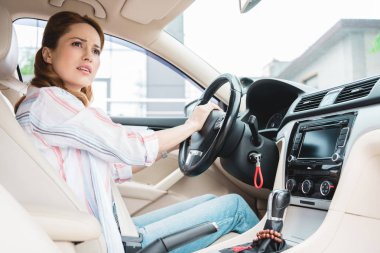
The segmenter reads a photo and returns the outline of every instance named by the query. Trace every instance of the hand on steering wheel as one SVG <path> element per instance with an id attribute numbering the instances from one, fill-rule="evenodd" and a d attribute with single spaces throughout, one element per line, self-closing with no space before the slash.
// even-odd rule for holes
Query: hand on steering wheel
<path id="1" fill-rule="evenodd" d="M 199 131 L 194 133 L 191 137 L 182 143 L 181 142 L 179 153 L 179 167 L 184 174 L 188 176 L 195 176 L 202 173 L 213 163 L 224 146 L 224 142 L 235 122 L 240 108 L 241 91 L 241 87 L 237 78 L 230 74 L 223 74 L 213 81 L 203 94 L 199 100 L 199 105 L 206 105 L 221 86 L 229 81 L 231 93 L 227 110 L 225 113 L 219 110 L 214 110 L 210 113 L 202 127 Z"/>
<path id="2" fill-rule="evenodd" d="M 191 114 L 189 118 L 186 122 L 186 124 L 189 124 L 194 126 L 195 131 L 197 131 L 201 130 L 209 115 L 213 110 L 220 110 L 222 109 L 215 104 L 210 102 L 206 103 L 208 104 L 200 105 L 196 106 L 194 110 Z"/>

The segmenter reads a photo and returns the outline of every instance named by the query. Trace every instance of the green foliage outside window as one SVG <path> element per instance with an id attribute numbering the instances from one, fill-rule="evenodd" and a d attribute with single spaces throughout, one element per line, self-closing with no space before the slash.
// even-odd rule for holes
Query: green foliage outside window
<path id="1" fill-rule="evenodd" d="M 380 50 L 380 32 L 376 37 L 373 44 L 372 49 L 371 47 L 370 52 L 375 53 L 379 52 Z"/>
<path id="2" fill-rule="evenodd" d="M 30 50 L 22 50 L 20 64 L 20 69 L 22 76 L 34 75 L 34 50 L 33 52 Z"/>

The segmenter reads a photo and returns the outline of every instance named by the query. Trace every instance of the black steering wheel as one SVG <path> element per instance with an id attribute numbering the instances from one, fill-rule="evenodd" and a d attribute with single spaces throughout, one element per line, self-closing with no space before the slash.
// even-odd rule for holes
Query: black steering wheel
<path id="1" fill-rule="evenodd" d="M 230 74 L 222 74 L 211 83 L 199 99 L 198 105 L 207 104 L 219 88 L 224 84 L 228 82 L 230 83 L 230 89 L 231 93 L 227 110 L 226 112 L 215 110 L 211 112 L 202 128 L 199 132 L 195 132 L 192 136 L 185 141 L 181 143 L 179 153 L 179 166 L 182 172 L 187 176 L 196 176 L 204 172 L 214 162 L 224 145 L 226 137 L 228 136 L 236 120 L 239 111 L 242 91 L 238 78 Z"/>

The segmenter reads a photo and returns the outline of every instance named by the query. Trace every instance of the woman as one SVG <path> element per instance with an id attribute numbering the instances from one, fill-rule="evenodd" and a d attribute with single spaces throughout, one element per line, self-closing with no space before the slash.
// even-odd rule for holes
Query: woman
<path id="1" fill-rule="evenodd" d="M 122 181 L 130 179 L 133 172 L 150 165 L 165 152 L 172 150 L 193 133 L 201 129 L 209 113 L 218 107 L 211 103 L 197 107 L 184 124 L 170 129 L 154 132 L 150 130 L 137 132 L 114 123 L 105 113 L 89 106 L 92 99 L 91 86 L 100 63 L 100 54 L 104 44 L 104 35 L 99 25 L 93 19 L 70 12 L 60 12 L 50 18 L 44 32 L 41 49 L 37 52 L 35 60 L 35 75 L 25 97 L 16 108 L 18 121 L 31 138 L 33 142 L 74 192 L 90 213 L 100 221 L 109 252 L 123 252 L 120 236 L 113 212 L 113 203 L 110 184 L 111 180 Z M 218 232 L 180 248 L 174 252 L 190 252 L 205 247 L 222 235 L 231 231 L 244 232 L 256 224 L 259 220 L 241 197 L 233 194 L 217 198 L 211 195 L 202 196 L 135 218 L 134 222 L 143 236 L 143 247 L 157 238 L 206 221 L 215 221 L 220 228 Z"/>

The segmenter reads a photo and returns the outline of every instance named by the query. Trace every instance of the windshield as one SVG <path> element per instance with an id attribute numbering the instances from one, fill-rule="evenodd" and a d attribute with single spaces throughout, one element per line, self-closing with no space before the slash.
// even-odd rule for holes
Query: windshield
<path id="1" fill-rule="evenodd" d="M 355 1 L 337 0 L 264 0 L 247 13 L 240 14 L 238 0 L 221 1 L 217 0 L 198 0 L 193 3 L 183 15 L 183 43 L 198 55 L 222 73 L 226 72 L 241 76 L 257 78 L 264 77 L 275 77 L 300 82 L 321 89 L 343 84 L 348 82 L 380 73 L 380 36 L 380 21 L 379 17 L 380 1 L 368 0 Z"/>

